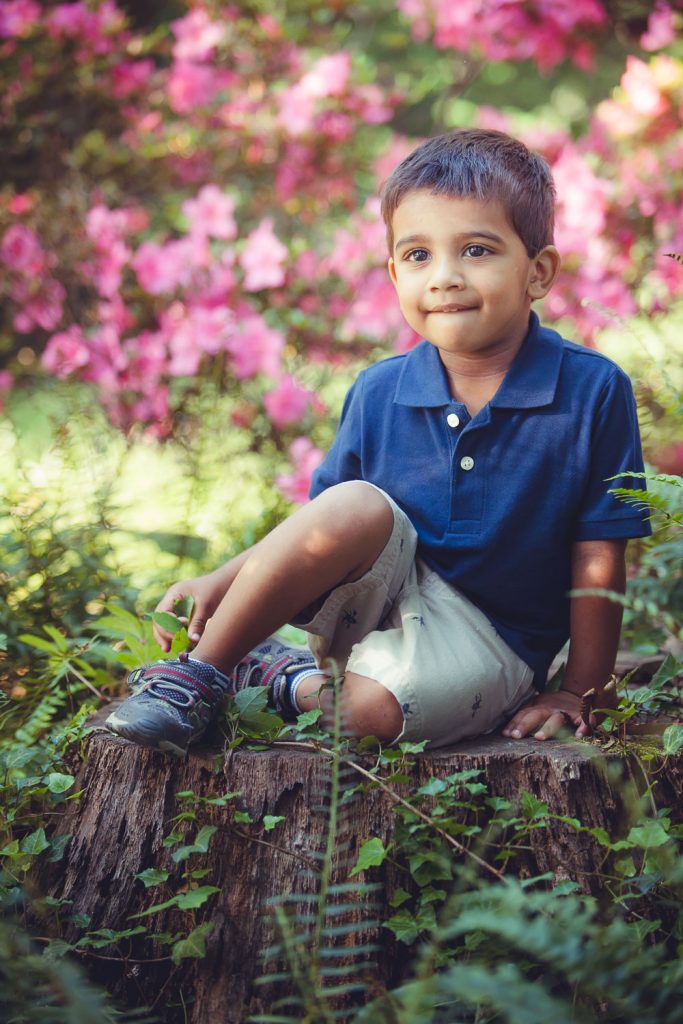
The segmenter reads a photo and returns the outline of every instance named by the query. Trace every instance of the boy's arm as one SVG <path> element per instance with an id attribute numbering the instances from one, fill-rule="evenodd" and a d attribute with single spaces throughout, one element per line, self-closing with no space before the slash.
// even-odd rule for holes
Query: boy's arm
<path id="1" fill-rule="evenodd" d="M 155 611 L 173 612 L 176 601 L 190 596 L 194 601 L 191 620 L 187 625 L 188 634 L 193 644 L 199 640 L 208 620 L 213 614 L 235 579 L 248 557 L 258 545 L 254 545 L 209 574 L 177 582 L 170 587 L 156 607 Z M 153 629 L 155 638 L 165 652 L 170 650 L 173 636 L 155 622 Z"/>
<path id="2" fill-rule="evenodd" d="M 552 737 L 570 719 L 578 737 L 586 736 L 590 730 L 580 719 L 581 696 L 591 689 L 601 690 L 608 681 L 613 670 L 618 646 L 623 606 L 604 597 L 584 596 L 572 598 L 570 608 L 570 648 L 563 681 L 559 692 L 540 694 L 517 712 L 503 730 L 503 734 L 517 739 L 533 732 L 534 738 L 542 740 Z M 625 540 L 593 540 L 575 542 L 572 551 L 572 589 L 605 589 L 623 593 L 625 586 Z"/>

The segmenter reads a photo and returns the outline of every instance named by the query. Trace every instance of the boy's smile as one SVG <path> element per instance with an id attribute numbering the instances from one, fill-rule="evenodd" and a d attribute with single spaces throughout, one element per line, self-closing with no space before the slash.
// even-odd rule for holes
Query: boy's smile
<path id="1" fill-rule="evenodd" d="M 389 267 L 403 314 L 411 327 L 439 349 L 446 365 L 459 357 L 474 370 L 477 363 L 502 363 L 509 366 L 527 334 L 531 301 L 548 293 L 560 263 L 555 249 L 550 245 L 531 258 L 499 201 L 436 195 L 426 188 L 410 192 L 397 206 L 392 221 L 394 244 Z"/>

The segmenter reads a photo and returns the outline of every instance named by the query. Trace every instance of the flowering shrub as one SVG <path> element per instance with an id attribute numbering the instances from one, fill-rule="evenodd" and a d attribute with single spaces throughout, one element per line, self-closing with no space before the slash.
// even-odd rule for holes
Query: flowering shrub
<path id="1" fill-rule="evenodd" d="M 390 132 L 389 123 L 410 98 L 356 46 L 342 45 L 337 20 L 360 18 L 361 7 L 350 0 L 337 0 L 334 16 L 313 0 L 307 26 L 237 4 L 184 0 L 187 13 L 169 23 L 135 30 L 115 2 L 0 0 L 0 141 L 8 156 L 9 182 L 0 193 L 0 292 L 5 310 L 0 340 L 11 357 L 2 377 L 0 400 L 35 351 L 47 373 L 93 382 L 112 421 L 126 431 L 138 424 L 159 436 L 168 435 L 189 387 L 210 373 L 219 386 L 239 396 L 231 425 L 253 431 L 256 415 L 292 459 L 293 471 L 279 479 L 283 492 L 300 501 L 318 455 L 316 445 L 302 437 L 326 410 L 317 388 L 329 367 L 341 367 L 380 344 L 403 352 L 417 340 L 402 320 L 385 268 L 384 237 L 376 196 L 382 177 L 417 141 Z M 553 167 L 560 197 L 556 238 L 564 256 L 564 273 L 543 310 L 548 320 L 566 319 L 588 344 L 611 315 L 664 309 L 683 289 L 683 268 L 664 254 L 683 250 L 683 214 L 678 201 L 683 183 L 683 64 L 667 52 L 682 18 L 668 3 L 659 2 L 639 30 L 640 52 L 628 55 L 620 85 L 595 110 L 584 134 L 577 138 L 481 107 L 477 122 L 509 129 L 543 152 Z M 614 29 L 604 0 L 462 0 L 400 0 L 399 8 L 416 38 L 487 61 L 533 60 L 544 73 L 564 60 L 589 68 L 597 45 Z"/>

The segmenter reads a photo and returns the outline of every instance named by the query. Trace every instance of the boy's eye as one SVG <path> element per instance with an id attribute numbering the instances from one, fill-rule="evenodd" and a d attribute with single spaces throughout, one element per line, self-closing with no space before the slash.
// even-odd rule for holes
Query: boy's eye
<path id="1" fill-rule="evenodd" d="M 419 248 L 409 251 L 404 258 L 408 261 L 420 263 L 426 261 L 429 257 L 429 251 Z"/>
<path id="2" fill-rule="evenodd" d="M 468 246 L 465 250 L 466 255 L 471 257 L 478 258 L 489 254 L 491 250 L 490 250 L 484 245 L 474 243 Z"/>

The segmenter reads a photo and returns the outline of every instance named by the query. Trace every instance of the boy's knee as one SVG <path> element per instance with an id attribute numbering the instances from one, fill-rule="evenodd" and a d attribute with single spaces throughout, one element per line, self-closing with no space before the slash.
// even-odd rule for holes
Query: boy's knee
<path id="1" fill-rule="evenodd" d="M 331 487 L 320 496 L 330 508 L 331 514 L 340 531 L 361 531 L 367 536 L 372 533 L 386 542 L 391 534 L 394 522 L 394 516 L 392 508 L 384 494 L 375 487 L 363 481 L 348 481 Z"/>
<path id="2" fill-rule="evenodd" d="M 373 735 L 383 742 L 391 742 L 399 736 L 403 727 L 403 713 L 395 696 L 380 683 L 375 680 L 347 672 L 342 690 L 342 715 L 344 728 L 356 738 Z"/>

